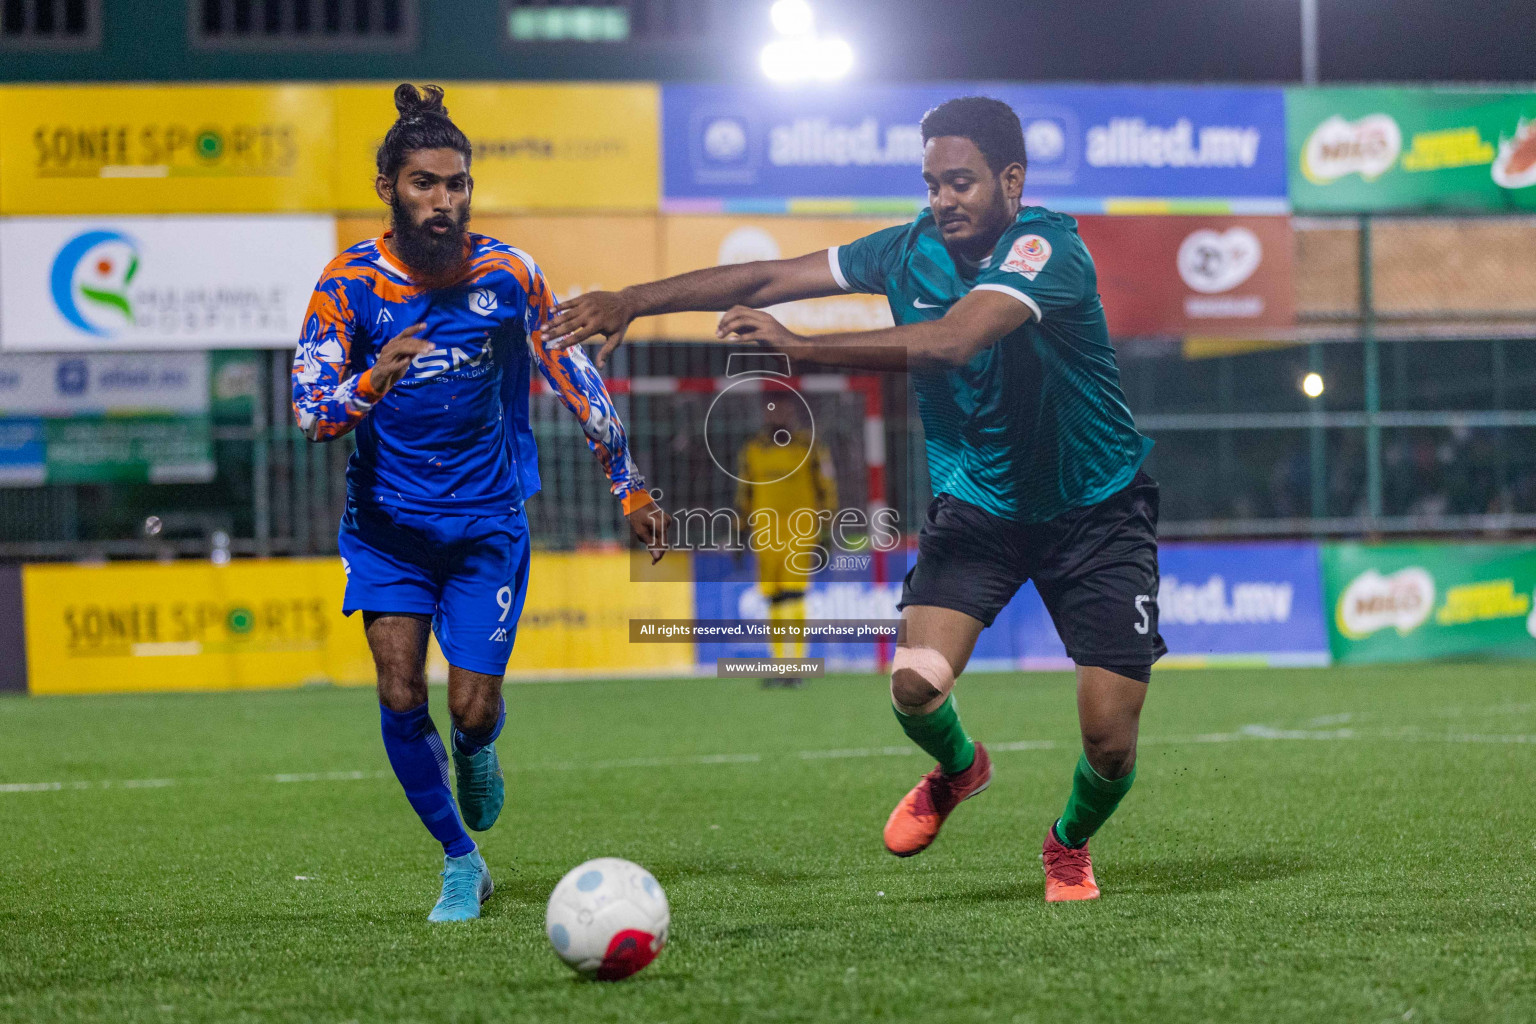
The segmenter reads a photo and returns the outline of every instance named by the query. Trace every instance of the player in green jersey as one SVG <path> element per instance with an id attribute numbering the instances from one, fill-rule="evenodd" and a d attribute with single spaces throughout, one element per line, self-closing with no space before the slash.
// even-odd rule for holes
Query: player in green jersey
<path id="1" fill-rule="evenodd" d="M 615 293 L 591 292 L 560 306 L 547 333 L 565 347 L 602 334 L 601 366 L 637 316 L 692 310 L 725 310 L 718 332 L 823 364 L 913 373 L 934 493 L 900 603 L 907 634 L 892 663 L 891 694 L 900 727 L 939 763 L 894 809 L 884 831 L 888 850 L 903 857 L 930 846 L 951 810 L 991 782 L 991 758 L 962 728 L 952 692 L 979 636 L 1025 581 L 1032 578 L 1077 669 L 1077 698 L 1083 745 L 1064 812 L 1047 831 L 1042 853 L 1048 901 L 1090 899 L 1099 895 L 1086 844 L 1132 786 L 1139 718 L 1152 665 L 1166 650 L 1157 630 L 1157 486 L 1140 468 L 1152 444 L 1136 431 L 1122 393 L 1092 260 L 1070 217 L 1020 203 L 1027 162 L 1020 121 L 1006 103 L 969 96 L 946 102 L 925 114 L 923 173 L 930 205 L 914 222 L 799 258 L 705 269 Z M 883 330 L 803 337 L 789 331 L 761 307 L 852 291 L 886 295 L 897 326 Z"/>

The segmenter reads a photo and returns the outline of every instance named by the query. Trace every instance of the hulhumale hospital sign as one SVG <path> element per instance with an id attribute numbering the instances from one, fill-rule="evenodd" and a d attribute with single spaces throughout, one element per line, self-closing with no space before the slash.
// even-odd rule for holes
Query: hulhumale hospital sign
<path id="1" fill-rule="evenodd" d="M 292 215 L 185 217 L 25 217 L 0 220 L 0 293 L 6 297 L 6 315 L 0 323 L 0 349 L 120 351 L 157 348 L 286 347 L 293 345 L 317 274 L 335 252 L 335 225 L 331 216 Z"/>

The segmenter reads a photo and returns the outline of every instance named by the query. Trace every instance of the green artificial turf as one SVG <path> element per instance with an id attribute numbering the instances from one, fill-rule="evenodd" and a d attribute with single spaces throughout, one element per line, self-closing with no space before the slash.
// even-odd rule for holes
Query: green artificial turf
<path id="1" fill-rule="evenodd" d="M 1045 905 L 1037 851 L 1067 792 L 1078 742 L 1069 676 L 967 676 L 960 692 L 966 726 L 994 749 L 992 789 L 958 811 L 933 849 L 908 861 L 884 853 L 879 834 L 889 809 L 929 765 L 901 737 L 878 678 L 827 678 L 795 693 L 712 679 L 512 686 L 501 750 L 510 796 L 501 821 L 481 842 L 498 886 L 479 923 L 429 926 L 441 858 L 389 774 L 368 690 L 0 700 L 0 1021 L 588 1022 L 787 1021 L 1245 1022 L 1536 1021 L 1536 670 L 1520 664 L 1343 670 L 1158 672 L 1146 707 L 1138 784 L 1092 847 L 1104 898 L 1093 904 Z M 621 984 L 579 982 L 549 951 L 541 929 L 548 891 L 571 865 L 602 854 L 629 857 L 653 870 L 673 904 L 672 944 L 649 970 Z M 62 783 L 60 789 L 20 790 L 15 784 Z"/>

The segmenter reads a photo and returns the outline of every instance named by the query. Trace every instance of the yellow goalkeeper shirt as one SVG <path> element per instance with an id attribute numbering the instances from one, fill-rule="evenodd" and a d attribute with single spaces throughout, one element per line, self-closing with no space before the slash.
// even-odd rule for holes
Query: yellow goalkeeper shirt
<path id="1" fill-rule="evenodd" d="M 782 523 L 797 510 L 832 511 L 838 506 L 834 471 L 828 451 L 823 445 L 811 445 L 809 432 L 801 430 L 790 434 L 786 444 L 776 443 L 775 435 L 764 433 L 750 439 L 739 451 L 737 474 L 738 480 L 737 505 L 746 521 L 758 510 L 772 510 Z M 782 430 L 777 439 L 784 440 Z"/>

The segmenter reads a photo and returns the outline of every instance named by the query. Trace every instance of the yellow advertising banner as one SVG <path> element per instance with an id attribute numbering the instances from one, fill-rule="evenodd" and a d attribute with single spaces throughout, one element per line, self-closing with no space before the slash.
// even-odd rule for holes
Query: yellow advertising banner
<path id="1" fill-rule="evenodd" d="M 797 218 L 791 217 L 671 216 L 662 221 L 663 273 L 664 277 L 704 267 L 797 256 L 843 244 L 902 221 L 894 220 Z M 770 309 L 793 332 L 809 334 L 867 330 L 891 326 L 893 322 L 885 297 L 851 294 L 789 303 Z M 719 313 L 666 314 L 656 329 L 659 336 L 680 340 L 714 340 Z"/>
<path id="2" fill-rule="evenodd" d="M 570 216 L 476 216 L 472 218 L 471 229 L 522 249 L 534 258 L 561 300 L 593 290 L 615 290 L 661 277 L 659 219 L 654 215 Z M 386 212 L 369 217 L 349 217 L 338 220 L 338 248 L 346 248 L 362 240 L 379 236 L 388 228 Z M 656 318 L 638 321 L 628 337 L 642 341 L 656 337 Z"/>
<path id="3" fill-rule="evenodd" d="M 37 694 L 261 688 L 299 685 L 313 681 L 362 683 L 373 681 L 372 663 L 360 625 L 341 615 L 345 576 L 337 558 L 238 560 L 219 567 L 209 562 L 121 563 L 98 566 L 28 565 L 22 570 L 30 693 Z"/>
<path id="4" fill-rule="evenodd" d="M 474 207 L 484 212 L 578 210 L 655 212 L 659 201 L 659 87 L 653 84 L 601 83 L 524 84 L 446 83 L 445 105 L 456 122 L 473 143 Z M 393 83 L 348 84 L 335 87 L 337 125 L 336 208 L 342 210 L 372 210 L 378 202 L 374 192 L 377 148 L 394 120 Z"/>
<path id="5" fill-rule="evenodd" d="M 119 86 L 27 85 L 0 88 L 0 213 L 11 215 L 294 212 L 331 210 L 335 139 L 331 88 L 311 85 L 217 85 Z"/>
<path id="6" fill-rule="evenodd" d="M 316 682 L 368 685 L 375 678 L 360 619 L 341 615 L 345 576 L 338 558 L 237 560 L 220 567 L 207 562 L 123 563 L 98 566 L 30 565 L 22 569 L 29 690 L 35 694 L 89 693 L 290 687 Z M 690 673 L 695 653 L 690 645 L 629 644 L 628 619 L 646 617 L 692 618 L 692 583 L 630 583 L 628 557 L 620 552 L 534 555 L 529 593 L 509 669 L 509 678 Z M 433 644 L 432 658 L 440 666 L 442 657 Z"/>

